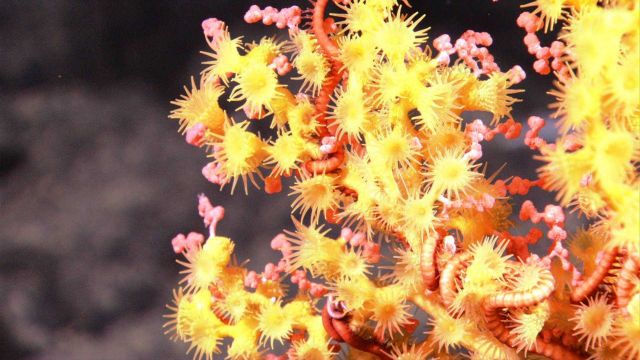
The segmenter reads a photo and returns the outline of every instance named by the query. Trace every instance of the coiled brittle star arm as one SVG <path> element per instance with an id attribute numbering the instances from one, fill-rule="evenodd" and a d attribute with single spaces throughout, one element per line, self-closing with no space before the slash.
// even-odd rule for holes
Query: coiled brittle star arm
<path id="1" fill-rule="evenodd" d="M 436 251 L 438 240 L 436 237 L 428 237 L 423 243 L 420 256 L 420 267 L 423 283 L 426 288 L 433 291 L 437 289 L 438 285 L 437 279 L 436 256 Z"/>
<path id="2" fill-rule="evenodd" d="M 604 255 L 598 263 L 596 268 L 591 275 L 571 292 L 571 301 L 577 303 L 583 300 L 593 293 L 602 282 L 611 268 L 618 254 L 618 248 L 614 248 L 609 250 L 605 250 Z"/>
<path id="3" fill-rule="evenodd" d="M 541 273 L 538 282 L 534 288 L 528 291 L 507 291 L 497 294 L 489 296 L 485 301 L 485 305 L 492 308 L 515 308 L 533 306 L 547 299 L 554 289 L 555 287 L 555 281 L 552 273 L 547 269 L 541 270 Z"/>
<path id="4" fill-rule="evenodd" d="M 616 296 L 616 305 L 621 308 L 623 308 L 627 306 L 630 300 L 635 284 L 635 279 L 640 272 L 640 256 L 636 253 L 630 253 L 624 261 L 616 282 L 615 290 Z"/>
<path id="5" fill-rule="evenodd" d="M 456 280 L 462 269 L 467 266 L 472 257 L 470 253 L 465 252 L 457 255 L 446 265 L 440 276 L 440 295 L 441 295 L 443 304 L 448 307 L 452 304 L 457 292 L 456 284 Z"/>
<path id="6" fill-rule="evenodd" d="M 504 320 L 501 315 L 499 308 L 492 307 L 485 305 L 485 310 L 484 310 L 487 327 L 496 338 L 507 345 L 515 348 L 517 345 L 514 334 L 504 325 Z M 534 344 L 527 351 L 546 356 L 554 360 L 581 360 L 582 357 L 561 345 L 544 341 L 539 335 Z"/>

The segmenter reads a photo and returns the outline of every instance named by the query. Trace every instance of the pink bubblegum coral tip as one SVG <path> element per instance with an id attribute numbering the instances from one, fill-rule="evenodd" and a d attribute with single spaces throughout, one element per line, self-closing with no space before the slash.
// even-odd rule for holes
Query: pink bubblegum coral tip
<path id="1" fill-rule="evenodd" d="M 254 271 L 249 271 L 246 275 L 244 281 L 244 283 L 246 287 L 255 288 L 257 287 L 259 282 L 259 278 L 256 272 Z"/>
<path id="2" fill-rule="evenodd" d="M 199 214 L 203 219 L 206 226 L 213 226 L 214 230 L 217 223 L 224 218 L 224 208 L 221 206 L 213 206 L 208 198 L 203 194 L 198 195 L 198 208 Z"/>
<path id="3" fill-rule="evenodd" d="M 224 34 L 226 26 L 224 22 L 215 18 L 208 18 L 203 21 L 201 25 L 205 36 L 209 38 L 215 39 L 219 38 Z"/>
<path id="4" fill-rule="evenodd" d="M 194 146 L 199 147 L 203 145 L 204 141 L 205 134 L 207 129 L 205 125 L 201 123 L 198 123 L 188 129 L 186 133 L 185 138 L 187 143 Z"/>
<path id="5" fill-rule="evenodd" d="M 173 250 L 176 254 L 180 254 L 181 253 L 185 250 L 186 246 L 186 237 L 182 234 L 177 234 L 171 241 L 172 246 Z"/>
<path id="6" fill-rule="evenodd" d="M 204 235 L 196 232 L 191 232 L 187 235 L 186 240 L 186 248 L 189 250 L 193 250 L 200 247 L 204 242 L 205 239 Z"/>
<path id="7" fill-rule="evenodd" d="M 203 194 L 199 194 L 198 197 L 198 211 L 200 216 L 204 218 L 209 211 L 213 208 L 213 206 L 207 196 Z"/>
<path id="8" fill-rule="evenodd" d="M 456 253 L 457 248 L 454 237 L 450 235 L 448 235 L 444 237 L 443 242 L 443 246 L 446 251 L 452 254 Z"/>
<path id="9" fill-rule="evenodd" d="M 298 6 L 294 6 L 280 10 L 270 6 L 268 6 L 264 9 L 260 9 L 260 7 L 253 4 L 245 14 L 244 17 L 245 22 L 252 24 L 261 21 L 265 25 L 270 25 L 275 24 L 280 29 L 288 28 L 293 29 L 297 28 L 301 21 L 302 10 Z"/>
<path id="10" fill-rule="evenodd" d="M 271 65 L 269 66 L 274 69 L 275 69 L 278 74 L 278 75 L 283 76 L 290 72 L 293 68 L 292 64 L 288 60 L 287 56 L 281 54 L 274 58 Z"/>
<path id="11" fill-rule="evenodd" d="M 549 62 L 545 59 L 539 59 L 534 62 L 533 67 L 536 72 L 542 75 L 546 75 L 550 73 L 551 71 L 551 67 L 550 69 Z"/>
<path id="12" fill-rule="evenodd" d="M 356 232 L 358 233 L 354 233 L 352 237 L 349 240 L 350 245 L 353 246 L 360 246 L 365 244 L 366 242 L 366 238 L 364 234 L 360 232 Z"/>
<path id="13" fill-rule="evenodd" d="M 537 223 L 539 220 L 537 211 L 534 205 L 530 200 L 527 200 L 521 205 L 521 209 L 519 215 L 520 220 L 525 221 L 532 219 L 532 222 Z"/>
<path id="14" fill-rule="evenodd" d="M 228 182 L 228 178 L 226 178 L 220 169 L 220 164 L 215 162 L 211 162 L 204 166 L 202 170 L 202 175 L 210 182 L 222 186 Z"/>
<path id="15" fill-rule="evenodd" d="M 251 6 L 244 16 L 245 23 L 246 22 L 250 24 L 255 23 L 261 20 L 262 20 L 262 13 L 260 7 L 256 5 L 251 5 Z"/>
<path id="16" fill-rule="evenodd" d="M 517 84 L 523 81 L 526 77 L 526 72 L 518 65 L 516 65 L 509 70 L 510 80 L 512 84 Z"/>
<path id="17" fill-rule="evenodd" d="M 282 250 L 282 249 L 290 247 L 290 243 L 288 242 L 285 234 L 281 233 L 280 233 L 274 237 L 271 241 L 270 245 L 273 250 Z"/>
<path id="18" fill-rule="evenodd" d="M 209 215 L 211 217 L 212 221 L 213 222 L 217 222 L 223 219 L 224 217 L 225 212 L 224 207 L 220 206 L 215 206 L 212 210 Z"/>
<path id="19" fill-rule="evenodd" d="M 530 22 L 532 14 L 529 12 L 522 12 L 518 17 L 516 22 L 518 26 L 519 27 L 523 28 Z"/>
<path id="20" fill-rule="evenodd" d="M 549 225 L 562 224 L 564 223 L 565 217 L 564 213 L 561 207 L 556 205 L 546 205 L 544 212 L 544 219 L 545 223 Z"/>
<path id="21" fill-rule="evenodd" d="M 443 51 L 447 51 L 452 49 L 453 47 L 450 36 L 447 34 L 443 34 L 438 37 L 433 41 L 433 45 L 436 50 Z"/>
<path id="22" fill-rule="evenodd" d="M 340 235 L 344 240 L 348 241 L 352 238 L 353 234 L 353 231 L 349 228 L 345 227 L 346 228 L 342 228 L 341 231 Z"/>

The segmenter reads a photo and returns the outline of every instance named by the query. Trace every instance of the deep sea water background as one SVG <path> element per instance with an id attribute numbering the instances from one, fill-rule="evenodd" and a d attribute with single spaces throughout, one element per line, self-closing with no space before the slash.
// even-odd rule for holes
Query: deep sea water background
<path id="1" fill-rule="evenodd" d="M 199 173 L 206 160 L 202 151 L 187 145 L 176 132 L 177 124 L 167 119 L 169 101 L 178 96 L 192 74 L 198 74 L 206 45 L 201 34 L 200 21 L 215 16 L 228 22 L 233 36 L 245 35 L 249 40 L 278 33 L 282 39 L 286 33 L 269 26 L 243 24 L 242 17 L 251 2 L 224 0 L 194 1 L 70 1 L 3 0 L 0 9 L 0 359 L 184 359 L 185 345 L 171 343 L 162 333 L 164 307 L 179 276 L 169 241 L 177 232 L 204 231 L 196 210 L 196 194 L 205 192 L 214 202 L 225 205 L 228 213 L 219 230 L 236 241 L 239 260 L 251 258 L 249 266 L 258 271 L 277 255 L 268 246 L 270 239 L 284 228 L 290 228 L 289 199 L 285 193 L 272 197 L 252 188 L 248 197 L 239 191 L 233 197 L 212 187 Z M 430 40 L 447 31 L 454 39 L 467 29 L 490 32 L 495 40 L 492 50 L 503 70 L 520 63 L 527 71 L 525 103 L 516 105 L 514 115 L 521 123 L 533 112 L 546 117 L 550 81 L 530 72 L 532 61 L 521 41 L 523 32 L 515 26 L 519 5 L 508 1 L 432 1 L 414 1 L 414 9 L 428 14 L 424 24 L 431 26 Z M 508 143 L 499 139 L 484 147 L 489 174 L 508 161 L 507 175 L 533 176 L 536 165 L 521 141 Z M 303 1 L 257 1 L 260 6 L 309 5 Z M 550 200 L 538 198 L 539 208 Z"/>

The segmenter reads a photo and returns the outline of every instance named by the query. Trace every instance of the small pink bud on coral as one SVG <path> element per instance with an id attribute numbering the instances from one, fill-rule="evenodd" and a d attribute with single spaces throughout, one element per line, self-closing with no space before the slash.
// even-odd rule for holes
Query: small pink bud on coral
<path id="1" fill-rule="evenodd" d="M 439 52 L 436 58 L 436 62 L 437 61 L 439 65 L 445 66 L 449 65 L 450 61 L 450 56 L 447 52 L 443 51 Z"/>
<path id="2" fill-rule="evenodd" d="M 559 242 L 567 238 L 567 233 L 561 227 L 554 225 L 551 229 L 547 234 L 548 238 Z"/>
<path id="3" fill-rule="evenodd" d="M 338 148 L 337 147 L 337 140 L 335 136 L 324 136 L 321 141 L 320 152 L 323 154 L 328 155 L 336 152 Z"/>
<path id="4" fill-rule="evenodd" d="M 364 234 L 360 232 L 356 232 L 358 233 L 354 233 L 349 242 L 351 246 L 360 246 L 366 243 L 366 238 Z"/>
<path id="5" fill-rule="evenodd" d="M 186 245 L 186 239 L 184 235 L 182 234 L 177 234 L 171 241 L 172 246 L 173 250 L 176 254 L 179 254 L 185 251 Z"/>
<path id="6" fill-rule="evenodd" d="M 204 138 L 206 131 L 206 127 L 203 123 L 198 123 L 191 127 L 187 130 L 185 138 L 187 143 L 194 146 L 198 147 L 202 146 L 204 142 Z"/>
<path id="7" fill-rule="evenodd" d="M 546 75 L 550 73 L 551 69 L 547 60 L 545 59 L 539 59 L 534 62 L 533 67 L 536 72 L 542 75 Z"/>
<path id="8" fill-rule="evenodd" d="M 524 44 L 528 46 L 529 47 L 540 43 L 540 41 L 535 33 L 528 33 L 524 38 Z"/>
<path id="9" fill-rule="evenodd" d="M 518 26 L 519 27 L 523 28 L 529 23 L 531 15 L 531 13 L 527 12 L 522 12 L 518 17 L 516 22 Z"/>
<path id="10" fill-rule="evenodd" d="M 190 232 L 187 236 L 185 240 L 185 246 L 187 250 L 193 250 L 198 248 L 201 247 L 205 240 L 205 236 L 201 234 L 196 232 Z"/>
<path id="11" fill-rule="evenodd" d="M 259 278 L 256 272 L 254 271 L 250 271 L 246 274 L 245 278 L 244 283 L 246 287 L 255 288 L 258 286 L 259 282 Z"/>
<path id="12" fill-rule="evenodd" d="M 445 52 L 449 50 L 453 47 L 451 43 L 451 39 L 449 35 L 448 34 L 444 34 L 434 39 L 433 44 L 434 48 L 442 52 Z"/>
<path id="13" fill-rule="evenodd" d="M 353 235 L 353 231 L 349 228 L 346 228 L 346 227 L 341 229 L 341 237 L 345 240 L 349 242 Z"/>
<path id="14" fill-rule="evenodd" d="M 564 213 L 561 207 L 556 205 L 546 205 L 544 212 L 544 220 L 546 224 L 550 225 L 560 224 L 564 223 L 565 219 Z"/>
<path id="15" fill-rule="evenodd" d="M 562 57 L 564 55 L 565 47 L 564 43 L 560 41 L 553 41 L 551 44 L 550 49 L 550 53 L 552 57 L 558 58 Z"/>
<path id="16" fill-rule="evenodd" d="M 222 21 L 215 18 L 210 18 L 203 21 L 201 25 L 205 36 L 210 45 L 215 49 L 218 45 L 219 41 L 224 38 L 226 31 L 226 24 Z"/>
<path id="17" fill-rule="evenodd" d="M 261 20 L 262 18 L 262 13 L 260 8 L 256 5 L 251 5 L 251 6 L 247 12 L 245 13 L 244 18 L 245 22 L 249 23 L 250 24 L 255 23 Z"/>
<path id="18" fill-rule="evenodd" d="M 509 70 L 510 80 L 512 84 L 517 84 L 523 81 L 526 77 L 526 72 L 518 65 L 516 65 Z"/>
<path id="19" fill-rule="evenodd" d="M 552 56 L 551 55 L 549 48 L 550 47 L 541 47 L 536 53 L 535 55 L 537 59 L 547 59 Z"/>

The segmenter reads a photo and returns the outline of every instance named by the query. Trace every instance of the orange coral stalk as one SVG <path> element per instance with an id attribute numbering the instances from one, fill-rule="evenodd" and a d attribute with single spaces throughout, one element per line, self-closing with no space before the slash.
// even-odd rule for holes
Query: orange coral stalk
<path id="1" fill-rule="evenodd" d="M 324 14 L 328 0 L 317 0 L 315 4 L 313 9 L 312 22 L 312 29 L 317 39 L 318 43 L 325 54 L 330 60 L 335 61 L 335 60 L 339 54 L 339 50 L 335 43 L 329 38 L 325 31 L 324 26 Z"/>
<path id="2" fill-rule="evenodd" d="M 605 250 L 604 255 L 594 271 L 588 278 L 572 291 L 571 296 L 571 301 L 576 303 L 580 302 L 593 293 L 603 280 L 609 271 L 618 253 L 617 247 L 610 250 Z"/>
<path id="3" fill-rule="evenodd" d="M 624 262 L 617 279 L 615 292 L 616 294 L 616 305 L 621 308 L 626 307 L 630 300 L 632 291 L 634 287 L 634 278 L 640 271 L 640 256 L 637 254 L 629 254 L 629 255 Z"/>
<path id="4" fill-rule="evenodd" d="M 321 126 L 319 133 L 320 137 L 326 136 L 330 132 L 327 128 L 326 121 L 326 114 L 331 95 L 342 79 L 342 72 L 340 71 L 342 64 L 336 59 L 339 54 L 339 50 L 335 43 L 330 39 L 326 33 L 324 26 L 324 14 L 328 0 L 319 0 L 314 4 L 312 19 L 312 29 L 315 35 L 319 45 L 325 55 L 332 63 L 332 68 L 330 73 L 325 81 L 315 102 L 317 113 L 317 119 Z"/>

